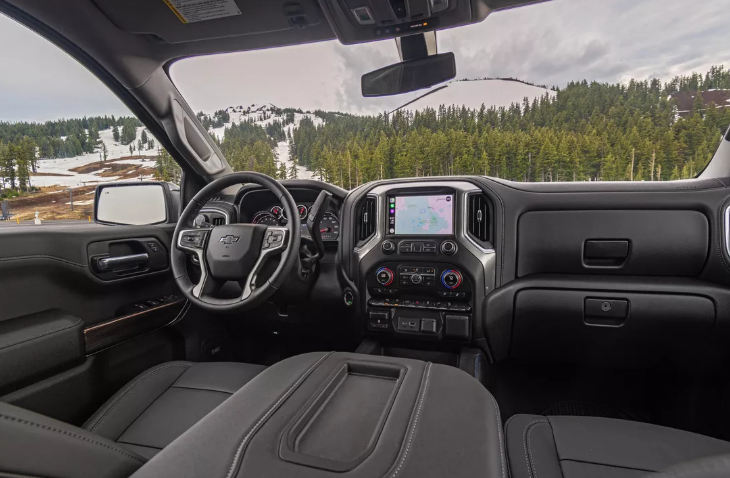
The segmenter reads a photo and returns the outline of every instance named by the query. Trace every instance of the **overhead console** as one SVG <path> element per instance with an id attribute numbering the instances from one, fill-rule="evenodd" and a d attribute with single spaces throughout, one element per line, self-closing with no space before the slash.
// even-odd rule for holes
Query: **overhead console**
<path id="1" fill-rule="evenodd" d="M 485 19 L 491 9 L 481 0 L 319 0 L 324 13 L 338 38 L 344 44 L 367 42 L 380 39 L 397 37 L 474 23 Z"/>
<path id="2" fill-rule="evenodd" d="M 492 245 L 493 206 L 491 201 L 477 186 L 465 181 L 425 181 L 409 183 L 390 183 L 377 186 L 355 202 L 354 209 L 354 225 L 352 275 L 356 280 L 360 301 L 357 314 L 364 319 L 364 327 L 368 333 L 412 340 L 466 342 L 482 337 L 479 317 L 482 301 L 495 285 L 495 251 Z"/>

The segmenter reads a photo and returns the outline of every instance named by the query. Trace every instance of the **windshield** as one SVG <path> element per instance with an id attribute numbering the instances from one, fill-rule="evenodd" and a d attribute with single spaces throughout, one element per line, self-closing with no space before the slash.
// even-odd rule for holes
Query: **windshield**
<path id="1" fill-rule="evenodd" d="M 726 8 L 723 1 L 706 1 L 690 5 L 679 0 L 621 1 L 562 0 L 493 13 L 481 24 L 437 32 L 439 52 L 455 52 L 458 78 L 448 83 L 404 95 L 363 99 L 359 88 L 362 74 L 399 61 L 396 45 L 392 40 L 345 47 L 336 41 L 257 51 L 184 59 L 173 64 L 170 75 L 216 140 L 234 170 L 253 169 L 282 178 L 317 178 L 348 188 L 380 178 L 476 174 L 518 181 L 664 181 L 695 177 L 711 158 L 730 120 L 730 73 L 723 64 L 730 61 L 730 34 L 725 26 Z"/>

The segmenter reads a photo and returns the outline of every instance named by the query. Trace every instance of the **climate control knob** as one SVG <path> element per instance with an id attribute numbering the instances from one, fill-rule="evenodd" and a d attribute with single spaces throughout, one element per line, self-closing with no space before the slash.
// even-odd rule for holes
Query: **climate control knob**
<path id="1" fill-rule="evenodd" d="M 453 289 L 458 288 L 462 281 L 462 276 L 460 272 L 456 270 L 445 270 L 441 275 L 441 281 L 444 286 L 449 289 Z"/>
<path id="2" fill-rule="evenodd" d="M 394 274 L 389 268 L 381 267 L 376 272 L 376 278 L 377 282 L 384 286 L 388 286 L 391 285 L 394 279 Z"/>
<path id="3" fill-rule="evenodd" d="M 420 275 L 418 274 L 412 274 L 411 276 L 411 280 L 412 284 L 417 285 L 422 283 L 423 279 L 424 278 Z"/>
<path id="4" fill-rule="evenodd" d="M 449 240 L 442 242 L 440 249 L 443 254 L 448 255 L 453 255 L 457 250 L 457 246 L 455 242 L 450 240 Z"/>
<path id="5" fill-rule="evenodd" d="M 381 250 L 386 254 L 390 254 L 394 252 L 396 248 L 395 244 L 391 241 L 389 240 L 385 240 L 381 245 Z"/>

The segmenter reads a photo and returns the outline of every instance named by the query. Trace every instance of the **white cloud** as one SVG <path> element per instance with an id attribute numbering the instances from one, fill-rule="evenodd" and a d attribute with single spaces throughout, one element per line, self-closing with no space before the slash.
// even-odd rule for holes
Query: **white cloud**
<path id="1" fill-rule="evenodd" d="M 457 77 L 514 77 L 539 84 L 563 86 L 569 81 L 584 79 L 611 82 L 658 77 L 663 80 L 693 71 L 705 71 L 712 64 L 730 64 L 730 30 L 726 27 L 727 0 L 706 0 L 690 3 L 681 0 L 555 0 L 546 3 L 494 13 L 480 24 L 438 32 L 439 52 L 453 51 L 457 59 Z M 417 94 L 371 99 L 362 98 L 359 91 L 361 74 L 398 61 L 396 46 L 392 40 L 361 45 L 344 46 L 334 41 L 267 50 L 201 57 L 179 61 L 172 68 L 173 79 L 194 109 L 210 111 L 232 105 L 269 102 L 281 107 L 299 107 L 305 110 L 321 109 L 363 113 L 376 113 L 394 108 L 414 98 Z M 0 120 L 43 119 L 98 114 L 119 114 L 127 109 L 83 68 L 53 46 L 0 15 L 0 62 L 4 70 L 0 77 Z"/>

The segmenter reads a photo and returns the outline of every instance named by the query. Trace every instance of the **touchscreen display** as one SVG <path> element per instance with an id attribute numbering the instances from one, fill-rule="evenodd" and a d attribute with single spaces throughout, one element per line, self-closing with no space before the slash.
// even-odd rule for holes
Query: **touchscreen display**
<path id="1" fill-rule="evenodd" d="M 389 215 L 389 233 L 401 235 L 448 235 L 453 234 L 453 208 L 454 202 L 453 194 L 445 195 L 415 196 L 394 196 L 388 197 Z"/>

